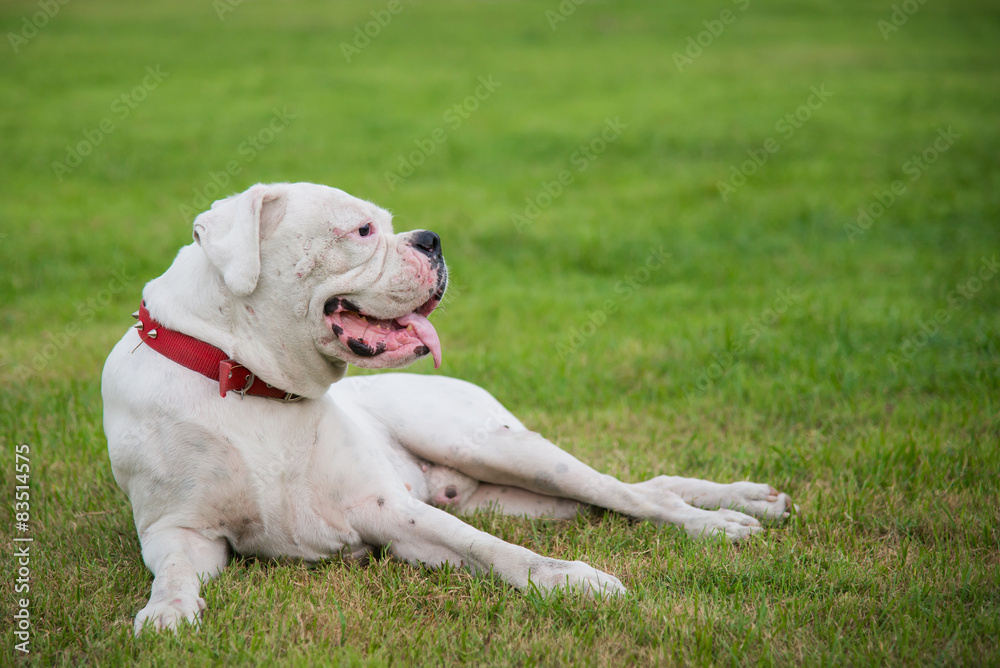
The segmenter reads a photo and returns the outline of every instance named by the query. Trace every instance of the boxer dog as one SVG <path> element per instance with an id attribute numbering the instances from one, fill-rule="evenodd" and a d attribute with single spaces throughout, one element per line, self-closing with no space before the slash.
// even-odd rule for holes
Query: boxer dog
<path id="1" fill-rule="evenodd" d="M 383 546 L 392 557 L 431 568 L 447 563 L 501 579 L 518 588 L 571 589 L 602 597 L 626 593 L 620 580 L 583 562 L 548 558 L 475 529 L 454 514 L 488 508 L 516 516 L 565 518 L 588 506 L 606 508 L 634 518 L 682 527 L 691 537 L 722 536 L 737 542 L 763 530 L 759 519 L 781 521 L 793 507 L 788 496 L 765 484 L 712 482 L 663 476 L 632 485 L 597 472 L 522 424 L 487 392 L 466 382 L 438 376 L 394 374 L 343 379 L 349 364 L 364 368 L 401 367 L 429 354 L 439 366 L 442 346 L 428 318 L 444 296 L 448 277 L 439 237 L 430 231 L 394 233 L 389 212 L 330 187 L 304 183 L 259 185 L 215 203 L 194 220 L 194 243 L 182 248 L 167 272 L 146 284 L 136 323 L 110 353 L 103 372 L 104 425 L 115 479 L 131 501 L 144 561 L 154 575 L 150 600 L 135 618 L 135 632 L 198 622 L 205 607 L 199 584 L 222 571 L 232 553 L 315 561 L 335 557 L 360 558 Z"/>

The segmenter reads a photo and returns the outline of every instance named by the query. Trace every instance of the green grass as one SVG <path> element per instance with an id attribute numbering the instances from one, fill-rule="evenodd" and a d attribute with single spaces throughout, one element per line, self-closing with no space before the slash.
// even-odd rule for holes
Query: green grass
<path id="1" fill-rule="evenodd" d="M 1000 72 L 997 68 L 1000 10 L 989 1 L 927 2 L 886 40 L 876 25 L 892 15 L 892 3 L 756 2 L 749 3 L 585 3 L 552 31 L 545 13 L 559 3 L 409 3 L 347 64 L 340 45 L 387 3 L 242 3 L 220 21 L 210 2 L 131 3 L 67 3 L 32 40 L 0 55 L 0 413 L 6 490 L 14 488 L 14 444 L 31 445 L 31 656 L 41 664 L 369 663 L 895 665 L 1000 663 L 1000 275 L 953 294 L 1000 252 Z M 444 343 L 444 373 L 485 385 L 530 425 L 595 466 L 632 482 L 662 472 L 716 479 L 765 480 L 789 492 L 802 509 L 788 524 L 741 548 L 689 541 L 679 532 L 598 513 L 569 522 L 525 522 L 481 514 L 472 523 L 546 555 L 587 561 L 622 578 L 632 595 L 606 604 L 564 595 L 545 599 L 455 571 L 430 572 L 391 562 L 302 564 L 239 560 L 204 589 L 209 605 L 201 631 L 132 639 L 131 622 L 150 592 L 127 500 L 112 480 L 101 424 L 100 372 L 103 359 L 131 321 L 144 282 L 162 273 L 192 230 L 182 212 L 231 160 L 240 168 L 222 195 L 261 181 L 311 181 L 333 185 L 394 210 L 398 229 L 425 227 L 440 232 L 453 277 L 453 293 L 434 320 Z M 672 58 L 728 7 L 737 18 L 680 73 Z M 717 185 L 770 138 L 780 147 L 724 202 Z M 384 176 L 439 127 L 447 138 L 395 189 Z M 846 227 L 898 179 L 907 190 L 852 243 Z M 61 182 L 52 168 L 105 119 L 115 127 Z M 7 620 L 16 609 L 11 498 L 0 587 Z M 574 180 L 522 230 L 512 222 L 564 169 Z M 906 165 L 948 127 L 961 136 L 913 181 Z M 627 125 L 582 172 L 573 153 L 599 135 L 609 117 Z M 480 75 L 501 82 L 456 129 L 444 114 L 475 92 Z M 143 83 L 148 65 L 168 74 L 124 119 L 114 101 Z M 239 146 L 268 125 L 276 108 L 295 115 L 251 160 Z M 808 101 L 812 86 L 832 93 L 790 137 L 776 125 Z M 39 5 L 12 1 L 0 6 L 2 34 L 17 33 Z M 669 261 L 646 274 L 643 263 L 661 245 Z M 3 642 L 4 663 L 21 658 L 8 631 Z"/>

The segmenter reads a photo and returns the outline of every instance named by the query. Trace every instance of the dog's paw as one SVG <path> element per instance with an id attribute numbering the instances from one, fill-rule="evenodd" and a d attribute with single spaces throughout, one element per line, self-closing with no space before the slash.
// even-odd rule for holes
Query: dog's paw
<path id="1" fill-rule="evenodd" d="M 793 505 L 791 498 L 786 493 L 780 493 L 771 485 L 748 482 L 737 482 L 725 485 L 721 506 L 748 514 L 766 521 L 779 523 L 790 516 Z"/>
<path id="2" fill-rule="evenodd" d="M 168 629 L 176 631 L 180 623 L 185 622 L 198 626 L 207 603 L 201 597 L 186 595 L 182 595 L 169 600 L 151 601 L 136 616 L 134 629 L 137 636 L 145 629 L 151 629 L 157 631 Z"/>
<path id="3" fill-rule="evenodd" d="M 725 537 L 734 542 L 744 540 L 764 530 L 758 520 L 746 514 L 732 510 L 723 509 L 718 511 L 706 512 L 684 523 L 684 528 L 688 535 L 694 538 L 702 538 Z"/>
<path id="4" fill-rule="evenodd" d="M 599 598 L 613 597 L 627 594 L 627 590 L 621 582 L 614 576 L 598 570 L 583 561 L 556 561 L 553 565 L 540 572 L 532 573 L 530 577 L 531 582 L 541 591 L 552 591 L 558 589 L 565 589 L 579 592 Z"/>

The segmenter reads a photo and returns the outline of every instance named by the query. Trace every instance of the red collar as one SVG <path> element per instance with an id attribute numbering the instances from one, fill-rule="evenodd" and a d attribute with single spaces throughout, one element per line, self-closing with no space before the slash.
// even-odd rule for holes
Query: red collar
<path id="1" fill-rule="evenodd" d="M 224 397 L 231 389 L 242 396 L 249 394 L 289 402 L 300 401 L 303 397 L 271 386 L 234 360 L 220 349 L 185 334 L 165 328 L 151 317 L 143 300 L 139 311 L 132 315 L 139 320 L 135 326 L 143 342 L 156 351 L 177 363 L 219 382 L 220 396 Z"/>

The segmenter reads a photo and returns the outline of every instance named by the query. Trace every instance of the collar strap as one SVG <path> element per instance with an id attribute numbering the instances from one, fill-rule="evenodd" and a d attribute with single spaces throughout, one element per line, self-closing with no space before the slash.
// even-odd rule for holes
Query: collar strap
<path id="1" fill-rule="evenodd" d="M 248 394 L 289 402 L 300 401 L 303 397 L 271 386 L 254 375 L 251 371 L 232 359 L 220 349 L 185 334 L 165 328 L 151 317 L 143 300 L 139 311 L 132 315 L 138 319 L 135 327 L 143 343 L 168 358 L 181 365 L 219 382 L 220 396 L 225 397 L 228 391 L 233 390 L 242 397 Z"/>

